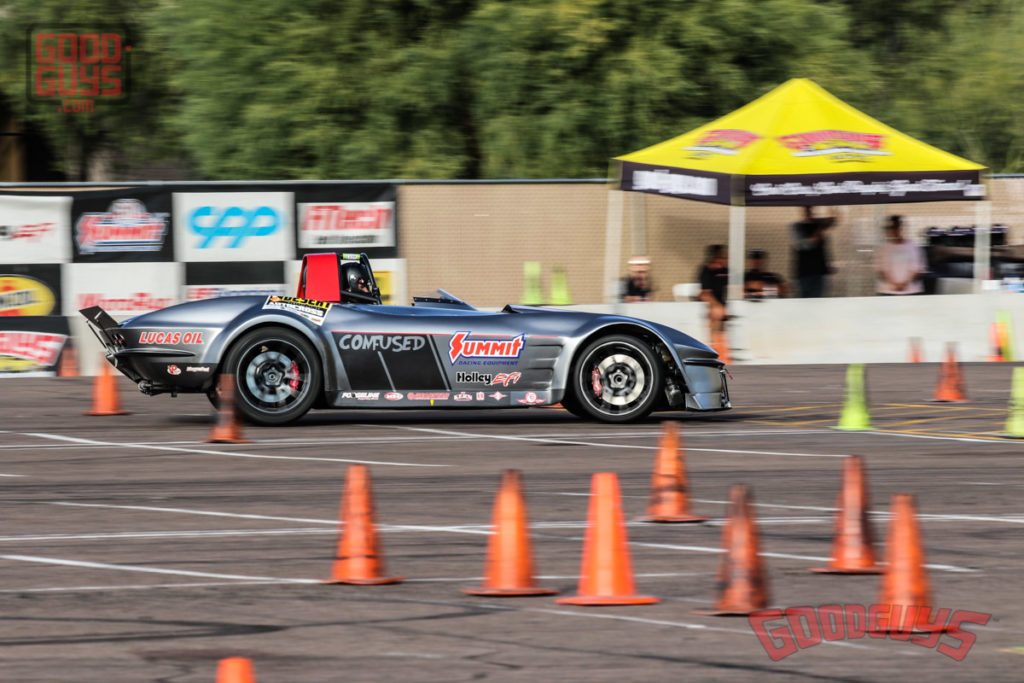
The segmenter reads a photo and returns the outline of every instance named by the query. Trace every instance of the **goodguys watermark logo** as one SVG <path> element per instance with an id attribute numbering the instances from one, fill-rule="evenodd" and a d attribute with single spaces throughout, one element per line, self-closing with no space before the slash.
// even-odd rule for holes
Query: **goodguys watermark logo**
<path id="1" fill-rule="evenodd" d="M 131 48 L 124 27 L 105 25 L 39 25 L 29 28 L 27 39 L 26 79 L 28 100 L 37 103 L 55 103 L 60 111 L 67 113 L 93 113 L 97 101 L 123 101 L 128 98 Z"/>
<path id="2" fill-rule="evenodd" d="M 770 658 L 777 661 L 825 641 L 851 640 L 867 637 L 909 642 L 923 647 L 936 649 L 939 653 L 961 662 L 975 643 L 976 635 L 960 627 L 966 624 L 986 625 L 992 615 L 965 610 L 935 609 L 928 607 L 874 604 L 869 606 L 856 604 L 815 606 L 807 606 L 761 610 L 751 613 L 748 618 L 749 624 Z"/>

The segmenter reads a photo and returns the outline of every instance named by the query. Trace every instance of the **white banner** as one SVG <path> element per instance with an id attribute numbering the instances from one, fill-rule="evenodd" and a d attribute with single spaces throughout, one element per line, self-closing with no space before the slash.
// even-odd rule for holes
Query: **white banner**
<path id="1" fill-rule="evenodd" d="M 183 279 L 183 265 L 176 263 L 149 263 L 87 264 L 81 263 L 64 265 L 62 271 L 64 306 L 65 314 L 71 315 L 83 308 L 98 305 L 114 317 L 135 315 L 167 307 L 177 303 Z"/>
<path id="2" fill-rule="evenodd" d="M 70 225 L 71 197 L 61 196 L 24 196 L 2 195 L 0 199 L 0 263 L 39 264 L 62 263 L 71 260 Z"/>
<path id="3" fill-rule="evenodd" d="M 354 202 L 332 203 L 299 203 L 299 247 L 304 249 L 361 250 L 373 247 L 395 247 L 395 202 Z"/>
<path id="4" fill-rule="evenodd" d="M 295 255 L 294 243 L 293 194 L 289 192 L 196 193 L 174 193 L 172 209 L 175 235 L 175 259 L 181 261 L 266 261 L 292 259 Z"/>

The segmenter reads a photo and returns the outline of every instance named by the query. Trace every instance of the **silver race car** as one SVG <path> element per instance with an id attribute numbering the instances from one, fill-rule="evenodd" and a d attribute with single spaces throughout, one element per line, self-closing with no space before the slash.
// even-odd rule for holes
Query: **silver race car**
<path id="1" fill-rule="evenodd" d="M 106 358 L 146 394 L 204 392 L 217 404 L 217 376 L 226 373 L 236 378 L 238 411 L 252 423 L 271 425 L 293 422 L 312 408 L 516 408 L 560 403 L 574 414 L 613 423 L 637 420 L 656 410 L 716 411 L 730 408 L 724 365 L 710 347 L 673 328 L 624 316 L 510 305 L 498 312 L 482 312 L 444 291 L 432 297 L 414 297 L 412 306 L 384 306 L 366 254 L 309 254 L 304 258 L 297 296 L 237 296 L 182 303 L 118 323 L 98 306 L 80 310 L 106 350 Z"/>

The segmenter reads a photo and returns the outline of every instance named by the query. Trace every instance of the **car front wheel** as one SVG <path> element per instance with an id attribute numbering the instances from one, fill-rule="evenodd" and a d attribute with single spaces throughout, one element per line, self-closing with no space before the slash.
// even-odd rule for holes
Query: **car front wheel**
<path id="1" fill-rule="evenodd" d="M 321 388 L 321 365 L 315 350 L 306 338 L 291 330 L 276 327 L 256 329 L 244 335 L 230 348 L 221 371 L 234 376 L 236 388 L 236 405 L 241 416 L 256 424 L 267 425 L 279 425 L 294 421 L 307 412 L 316 400 Z"/>
<path id="2" fill-rule="evenodd" d="M 658 390 L 662 383 L 662 369 L 654 353 L 644 341 L 628 335 L 610 335 L 598 339 L 586 346 L 574 362 L 571 375 L 573 398 L 584 413 L 605 422 L 627 422 L 639 419 L 650 413 L 658 396 Z"/>

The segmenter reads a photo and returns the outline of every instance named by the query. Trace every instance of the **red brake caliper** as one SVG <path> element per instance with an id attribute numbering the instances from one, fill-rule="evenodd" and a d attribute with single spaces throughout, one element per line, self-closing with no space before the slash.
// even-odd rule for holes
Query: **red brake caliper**
<path id="1" fill-rule="evenodd" d="M 597 398 L 603 394 L 603 388 L 600 371 L 595 367 L 592 371 L 591 382 L 592 380 L 592 390 Z"/>
<path id="2" fill-rule="evenodd" d="M 291 378 L 289 382 L 289 386 L 293 391 L 297 391 L 299 387 L 299 369 L 297 363 L 294 361 L 292 361 L 289 371 L 289 375 Z"/>

